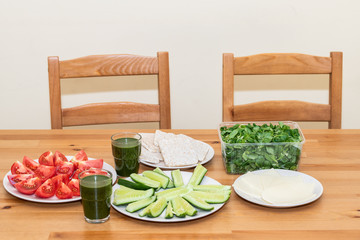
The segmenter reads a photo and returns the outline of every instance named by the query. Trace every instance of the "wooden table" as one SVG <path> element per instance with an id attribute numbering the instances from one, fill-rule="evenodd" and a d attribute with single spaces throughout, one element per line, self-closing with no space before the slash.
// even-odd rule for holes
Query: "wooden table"
<path id="1" fill-rule="evenodd" d="M 0 199 L 0 239 L 145 239 L 283 239 L 360 239 L 360 130 L 304 130 L 306 142 L 304 146 L 299 170 L 316 178 L 324 185 L 324 195 L 317 201 L 309 205 L 286 209 L 276 209 L 259 206 L 243 200 L 233 192 L 229 201 L 220 211 L 201 219 L 180 223 L 154 223 L 133 219 L 125 216 L 112 209 L 110 221 L 102 224 L 89 224 L 84 221 L 82 207 L 80 202 L 57 204 L 45 204 L 29 202 L 15 198 L 6 192 L 2 185 L 2 180 L 14 161 L 23 159 L 24 154 L 34 159 L 47 150 L 58 150 L 67 155 L 72 155 L 80 149 L 84 149 L 90 157 L 102 158 L 108 163 L 113 166 L 110 142 L 110 137 L 114 130 L 0 130 L 0 173 L 1 178 Z M 204 166 L 208 169 L 207 176 L 215 179 L 223 184 L 231 185 L 238 176 L 226 174 L 223 166 L 217 130 L 170 130 L 175 133 L 183 133 L 210 144 L 215 149 L 215 157 Z M 151 168 L 145 166 L 141 166 L 140 172 Z M 154 132 L 149 130 L 137 130 L 141 132 Z"/>

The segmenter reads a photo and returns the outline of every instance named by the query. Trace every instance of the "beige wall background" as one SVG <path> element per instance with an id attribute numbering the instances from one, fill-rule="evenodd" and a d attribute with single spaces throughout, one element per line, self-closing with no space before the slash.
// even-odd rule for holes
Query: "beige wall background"
<path id="1" fill-rule="evenodd" d="M 47 56 L 55 56 L 66 59 L 95 54 L 105 54 L 124 53 L 155 56 L 157 51 L 168 51 L 170 60 L 171 115 L 173 128 L 216 128 L 221 121 L 222 81 L 222 52 L 233 52 L 237 57 L 267 52 L 296 52 L 329 57 L 329 51 L 342 51 L 344 55 L 343 82 L 343 128 L 359 128 L 360 116 L 358 109 L 360 86 L 359 56 L 360 52 L 360 1 L 354 0 L 305 0 L 301 1 L 289 0 L 256 0 L 252 1 L 238 0 L 217 1 L 193 0 L 174 1 L 116 0 L 101 1 L 89 0 L 68 1 L 24 0 L 12 1 L 0 0 L 0 129 L 50 129 L 50 118 L 47 67 Z M 316 76 L 308 75 L 299 77 L 278 76 L 264 77 L 253 76 L 237 78 L 235 83 L 236 91 L 236 104 L 260 100 L 277 99 L 295 99 L 326 103 L 328 95 L 327 76 Z M 156 102 L 156 77 L 129 77 L 121 80 L 114 78 L 105 78 L 98 82 L 93 79 L 76 79 L 74 83 L 63 80 L 63 105 L 68 106 L 90 102 L 127 100 Z M 312 128 L 323 128 L 324 125 L 303 125 Z M 153 124 L 144 124 L 139 127 L 157 127 Z M 111 127 L 134 127 L 119 125 Z M 271 85 L 269 80 L 275 80 Z M 86 87 L 81 86 L 86 81 Z"/>

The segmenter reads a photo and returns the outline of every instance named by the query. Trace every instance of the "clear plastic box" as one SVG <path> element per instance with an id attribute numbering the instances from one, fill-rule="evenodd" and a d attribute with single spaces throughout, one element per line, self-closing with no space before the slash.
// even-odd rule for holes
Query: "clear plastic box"
<path id="1" fill-rule="evenodd" d="M 283 124 L 288 126 L 292 129 L 298 129 L 301 140 L 300 142 L 281 142 L 259 143 L 227 143 L 223 141 L 221 133 L 221 128 L 226 126 L 228 128 L 234 126 L 235 124 L 244 125 L 252 124 L 261 125 L 266 124 L 279 125 L 279 122 L 224 122 L 220 124 L 218 130 L 221 147 L 222 156 L 225 169 L 228 174 L 242 174 L 251 171 L 262 169 L 268 169 L 273 168 L 280 169 L 297 170 L 300 159 L 303 144 L 305 143 L 305 138 L 300 128 L 296 122 L 282 121 Z"/>

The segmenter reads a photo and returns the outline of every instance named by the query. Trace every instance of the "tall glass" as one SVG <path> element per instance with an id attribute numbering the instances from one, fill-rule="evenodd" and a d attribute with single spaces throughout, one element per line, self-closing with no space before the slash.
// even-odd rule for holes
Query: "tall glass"
<path id="1" fill-rule="evenodd" d="M 118 175 L 122 177 L 128 177 L 132 173 L 138 173 L 139 167 L 139 157 L 141 153 L 141 135 L 137 133 L 127 132 L 123 132 L 121 133 L 117 133 L 111 136 L 112 148 L 112 153 L 114 158 L 115 164 L 115 169 Z"/>
<path id="2" fill-rule="evenodd" d="M 110 216 L 111 197 L 112 191 L 112 174 L 108 171 L 103 169 L 101 170 L 85 170 L 79 174 L 80 186 L 80 194 L 82 199 L 82 203 L 84 212 L 85 220 L 90 223 L 102 223 L 108 220 Z"/>

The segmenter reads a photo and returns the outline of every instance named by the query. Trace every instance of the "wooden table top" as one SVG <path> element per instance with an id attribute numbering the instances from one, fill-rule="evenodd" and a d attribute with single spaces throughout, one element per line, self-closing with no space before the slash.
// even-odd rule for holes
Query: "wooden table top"
<path id="1" fill-rule="evenodd" d="M 109 164 L 114 166 L 111 150 L 110 137 L 115 131 L 111 130 L 0 130 L 0 173 L 1 178 L 0 197 L 0 239 L 136 239 L 272 239 L 360 239 L 360 130 L 303 130 L 306 140 L 303 149 L 299 170 L 316 178 L 323 184 L 324 192 L 320 199 L 308 205 L 293 208 L 281 209 L 269 208 L 253 204 L 242 199 L 233 191 L 230 200 L 217 212 L 204 218 L 182 223 L 154 223 L 133 219 L 123 215 L 111 208 L 111 219 L 104 224 L 89 224 L 84 221 L 81 201 L 59 204 L 44 204 L 25 201 L 8 194 L 2 185 L 3 179 L 14 161 L 21 160 L 25 155 L 36 159 L 42 153 L 49 150 L 53 151 L 58 150 L 67 155 L 74 155 L 79 149 L 84 149 L 89 157 L 102 158 Z M 204 166 L 208 169 L 206 176 L 213 178 L 223 184 L 231 185 L 239 175 L 226 175 L 222 160 L 217 130 L 169 130 L 175 133 L 182 133 L 209 144 L 215 149 L 215 157 Z M 151 168 L 141 165 L 140 172 Z M 140 132 L 155 132 L 150 130 L 136 130 Z"/>

